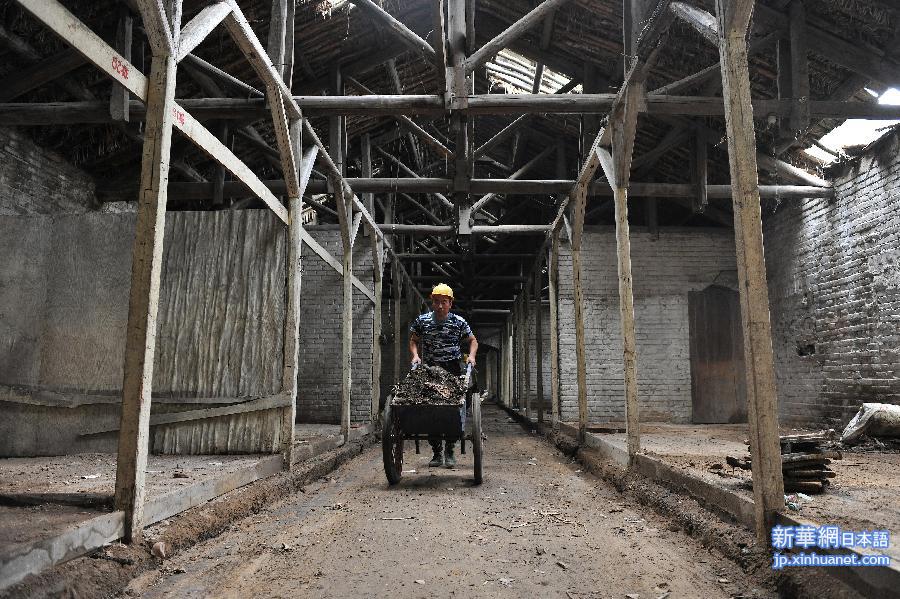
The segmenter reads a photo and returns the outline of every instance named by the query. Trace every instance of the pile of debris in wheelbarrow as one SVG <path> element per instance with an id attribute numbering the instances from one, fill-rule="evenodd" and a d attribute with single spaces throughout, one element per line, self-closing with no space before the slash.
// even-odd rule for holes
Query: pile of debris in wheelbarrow
<path id="1" fill-rule="evenodd" d="M 393 396 L 392 405 L 461 405 L 465 402 L 465 398 L 463 378 L 451 374 L 442 368 L 428 365 L 421 365 L 411 371 L 399 384 L 395 385 L 392 391 Z"/>

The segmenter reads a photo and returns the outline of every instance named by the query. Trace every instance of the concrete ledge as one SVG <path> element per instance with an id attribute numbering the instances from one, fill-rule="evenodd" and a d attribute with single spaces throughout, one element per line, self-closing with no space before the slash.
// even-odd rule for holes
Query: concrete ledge
<path id="1" fill-rule="evenodd" d="M 21 581 L 27 576 L 38 573 L 83 555 L 121 538 L 124 531 L 124 512 L 117 511 L 92 518 L 55 536 L 41 540 L 6 554 L 0 554 L 0 592 Z M 150 526 L 213 500 L 232 491 L 282 472 L 283 459 L 281 455 L 273 455 L 262 458 L 255 463 L 224 475 L 182 488 L 147 502 L 145 506 L 145 525 Z M 311 443 L 295 445 L 293 466 L 339 449 L 345 445 L 343 438 L 314 439 Z M 350 429 L 350 441 L 357 441 L 369 435 L 374 427 L 370 424 L 364 424 Z M 332 463 L 336 466 L 342 463 L 338 460 Z"/>

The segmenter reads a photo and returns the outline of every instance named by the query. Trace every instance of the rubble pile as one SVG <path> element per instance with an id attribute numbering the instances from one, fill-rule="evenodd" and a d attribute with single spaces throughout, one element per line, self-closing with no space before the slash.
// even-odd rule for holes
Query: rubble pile
<path id="1" fill-rule="evenodd" d="M 786 492 L 821 493 L 827 488 L 836 473 L 827 467 L 833 459 L 841 459 L 843 454 L 829 448 L 835 444 L 836 434 L 834 430 L 819 431 L 821 432 L 780 436 L 783 479 Z M 740 459 L 728 456 L 725 461 L 731 466 L 751 470 L 751 456 Z"/>
<path id="2" fill-rule="evenodd" d="M 409 373 L 406 378 L 392 389 L 393 398 L 392 405 L 462 405 L 465 400 L 465 394 L 461 377 L 456 376 L 439 367 L 422 365 Z"/>

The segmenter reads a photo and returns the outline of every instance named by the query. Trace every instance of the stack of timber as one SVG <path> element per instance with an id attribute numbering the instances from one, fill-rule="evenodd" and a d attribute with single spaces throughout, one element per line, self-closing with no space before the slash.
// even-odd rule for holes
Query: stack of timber
<path id="1" fill-rule="evenodd" d="M 828 468 L 832 459 L 842 459 L 840 451 L 829 449 L 835 442 L 836 435 L 833 429 L 813 433 L 809 433 L 781 436 L 780 440 L 784 486 L 786 492 L 821 493 L 829 486 L 831 478 L 835 477 L 835 472 Z M 751 470 L 751 456 L 741 459 L 729 456 L 725 460 L 731 466 Z"/>
<path id="2" fill-rule="evenodd" d="M 462 378 L 451 374 L 442 368 L 433 366 L 422 365 L 408 373 L 407 377 L 393 388 L 393 405 L 460 405 L 464 403 L 465 397 Z"/>

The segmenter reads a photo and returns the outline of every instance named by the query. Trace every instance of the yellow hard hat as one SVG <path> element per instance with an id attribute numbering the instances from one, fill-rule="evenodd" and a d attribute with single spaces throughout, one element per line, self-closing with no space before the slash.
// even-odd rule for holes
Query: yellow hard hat
<path id="1" fill-rule="evenodd" d="M 434 287 L 431 293 L 431 297 L 437 295 L 450 297 L 451 299 L 454 298 L 453 290 L 447 284 L 441 283 Z"/>

